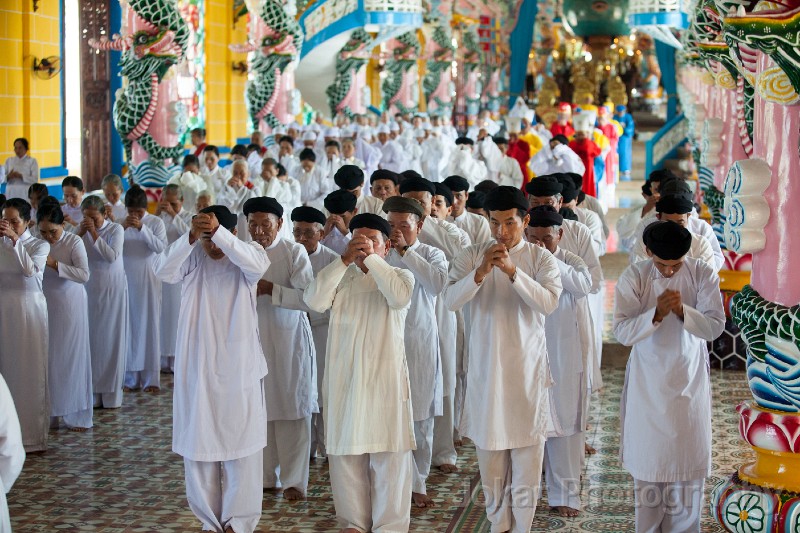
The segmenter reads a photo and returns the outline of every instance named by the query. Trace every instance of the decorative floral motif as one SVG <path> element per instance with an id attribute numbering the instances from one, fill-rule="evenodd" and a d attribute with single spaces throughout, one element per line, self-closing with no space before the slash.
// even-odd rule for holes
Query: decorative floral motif
<path id="1" fill-rule="evenodd" d="M 728 249 L 741 253 L 753 253 L 762 250 L 765 244 L 764 228 L 770 218 L 770 207 L 763 195 L 772 180 L 772 175 L 769 165 L 761 159 L 751 159 L 736 162 L 731 168 L 726 178 L 724 187 L 725 193 L 724 213 L 725 217 L 725 238 Z"/>
<path id="2" fill-rule="evenodd" d="M 755 493 L 745 493 L 738 495 L 737 499 L 729 502 L 725 509 L 725 520 L 726 524 L 734 528 L 734 531 L 742 533 L 761 533 L 763 530 L 765 514 L 760 495 Z"/>

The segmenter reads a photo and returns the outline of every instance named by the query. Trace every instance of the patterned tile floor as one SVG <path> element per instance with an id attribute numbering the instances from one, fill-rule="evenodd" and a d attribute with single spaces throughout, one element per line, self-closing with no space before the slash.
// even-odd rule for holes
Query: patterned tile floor
<path id="1" fill-rule="evenodd" d="M 185 502 L 182 461 L 170 451 L 171 427 L 171 379 L 166 379 L 167 387 L 161 395 L 129 394 L 120 410 L 95 410 L 95 429 L 82 435 L 61 430 L 52 432 L 49 452 L 28 457 L 21 476 L 8 497 L 14 532 L 90 531 L 105 532 L 176 532 L 199 531 L 199 527 Z M 599 452 L 587 459 L 583 489 L 586 508 L 578 519 L 562 519 L 551 514 L 542 502 L 532 531 L 572 531 L 617 532 L 632 531 L 633 508 L 631 479 L 618 463 L 619 400 L 624 372 L 621 368 L 604 370 L 607 385 L 593 403 L 589 441 Z M 471 444 L 461 448 L 458 475 L 432 474 L 429 487 L 438 506 L 433 510 L 413 510 L 411 532 L 488 532 L 479 497 L 473 504 L 470 495 L 478 496 L 476 458 Z M 308 500 L 290 504 L 276 493 L 264 494 L 264 511 L 259 532 L 322 533 L 336 530 L 326 464 L 319 460 L 312 466 Z M 742 372 L 713 371 L 714 415 L 717 425 L 714 430 L 713 474 L 707 483 L 707 491 L 750 455 L 748 448 L 739 442 L 735 404 L 750 397 Z M 720 531 L 706 515 L 702 531 Z"/>

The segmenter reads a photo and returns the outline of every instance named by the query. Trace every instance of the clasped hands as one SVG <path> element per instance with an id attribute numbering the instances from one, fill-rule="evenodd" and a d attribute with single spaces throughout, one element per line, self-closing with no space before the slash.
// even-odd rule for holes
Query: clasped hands
<path id="1" fill-rule="evenodd" d="M 682 320 L 684 316 L 682 298 L 679 290 L 666 289 L 657 299 L 656 305 L 656 309 L 653 321 L 655 323 L 661 322 L 665 318 L 671 313 L 674 313 L 678 318 Z"/>
<path id="2" fill-rule="evenodd" d="M 503 244 L 495 244 L 486 250 L 484 257 L 482 262 L 476 270 L 475 278 L 475 282 L 479 284 L 487 277 L 493 268 L 497 268 L 513 280 L 517 268 L 511 260 L 507 247 Z"/>

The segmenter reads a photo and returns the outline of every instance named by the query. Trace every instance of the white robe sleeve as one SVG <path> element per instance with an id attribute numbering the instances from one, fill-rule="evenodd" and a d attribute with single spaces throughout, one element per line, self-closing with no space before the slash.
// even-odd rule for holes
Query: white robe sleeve
<path id="1" fill-rule="evenodd" d="M 490 139 L 486 139 L 478 143 L 478 152 L 480 156 L 485 163 L 486 167 L 489 172 L 499 172 L 504 158 L 503 154 L 495 143 Z"/>
<path id="2" fill-rule="evenodd" d="M 139 231 L 140 231 L 148 247 L 152 252 L 157 254 L 163 252 L 166 247 L 167 243 L 166 231 L 163 222 L 159 218 L 155 217 L 153 218 L 159 222 L 153 224 L 154 229 L 143 223 Z M 131 231 L 137 231 L 136 228 L 127 228 Z"/>
<path id="3" fill-rule="evenodd" d="M 414 277 L 412 273 L 406 270 L 392 267 L 386 261 L 375 254 L 371 254 L 364 259 L 364 264 L 369 270 L 375 280 L 379 290 L 386 299 L 389 306 L 394 309 L 401 309 L 409 305 L 413 293 L 414 283 Z"/>
<path id="4" fill-rule="evenodd" d="M 424 258 L 414 250 L 408 250 L 400 259 L 407 269 L 411 271 L 417 281 L 430 293 L 436 295 L 440 294 L 446 284 L 447 278 L 448 264 L 444 254 L 441 250 L 435 249 L 431 259 Z"/>
<path id="5" fill-rule="evenodd" d="M 309 309 L 302 300 L 302 293 L 310 284 L 313 280 L 313 270 L 309 259 L 305 251 L 293 247 L 292 254 L 292 262 L 290 276 L 290 287 L 274 284 L 272 295 L 272 304 L 279 307 L 296 310 L 308 311 Z"/>
<path id="6" fill-rule="evenodd" d="M 560 274 L 556 259 L 549 253 L 541 257 L 534 279 L 521 269 L 517 268 L 512 286 L 525 304 L 536 311 L 545 315 L 549 315 L 557 308 L 562 289 Z"/>
<path id="7" fill-rule="evenodd" d="M 12 396 L 4 379 L 0 375 L 0 479 L 2 483 L 1 488 L 5 494 L 9 492 L 21 472 L 26 456 L 22 442 L 21 428 Z"/>
<path id="8" fill-rule="evenodd" d="M 70 258 L 71 264 L 58 263 L 58 273 L 59 277 L 81 284 L 85 283 L 89 280 L 90 274 L 88 262 L 88 258 L 85 247 L 81 239 L 77 239 L 70 253 Z"/>
<path id="9" fill-rule="evenodd" d="M 103 235 L 98 232 L 98 237 L 92 245 L 94 248 L 105 261 L 112 263 L 123 253 L 124 241 L 124 230 L 121 226 L 117 226 L 113 230 L 109 232 L 109 242 Z M 92 239 L 91 233 L 88 239 Z"/>
<path id="10" fill-rule="evenodd" d="M 253 242 L 245 243 L 239 239 L 223 226 L 219 226 L 215 232 L 211 239 L 225 254 L 232 263 L 241 269 L 248 283 L 255 284 L 260 280 L 270 265 L 270 260 L 265 251 L 258 243 Z"/>
<path id="11" fill-rule="evenodd" d="M 447 309 L 454 312 L 459 310 L 467 303 L 475 297 L 482 285 L 477 284 L 474 279 L 476 270 L 479 264 L 479 259 L 483 255 L 478 253 L 479 248 L 468 248 L 454 258 L 452 262 L 448 277 L 448 283 L 442 293 L 443 300 Z"/>
<path id="12" fill-rule="evenodd" d="M 636 277 L 636 269 L 628 268 L 622 275 L 618 281 L 615 292 L 615 306 L 613 326 L 613 331 L 616 338 L 620 343 L 626 346 L 632 346 L 650 336 L 656 331 L 660 324 L 653 322 L 656 306 L 641 310 L 641 288 Z"/>
<path id="13" fill-rule="evenodd" d="M 25 247 L 21 239 L 18 239 L 13 248 L 14 253 L 20 265 L 22 272 L 25 277 L 31 277 L 44 271 L 47 259 L 50 249 L 50 245 L 43 241 L 35 247 L 31 255 Z"/>
<path id="14" fill-rule="evenodd" d="M 160 254 L 155 259 L 153 265 L 154 273 L 161 281 L 174 284 L 180 282 L 193 270 L 195 265 L 191 265 L 187 262 L 193 251 L 199 244 L 199 240 L 192 244 L 189 241 L 189 233 L 186 233 L 177 239 Z"/>
<path id="15" fill-rule="evenodd" d="M 316 277 L 304 292 L 303 298 L 308 307 L 317 312 L 322 313 L 329 309 L 332 305 L 339 285 L 348 268 L 341 259 L 334 261 L 330 264 L 318 272 Z"/>
<path id="16" fill-rule="evenodd" d="M 713 265 L 704 265 L 709 268 L 699 268 L 698 291 L 696 308 L 683 304 L 684 322 L 684 328 L 690 333 L 706 341 L 713 341 L 721 335 L 725 326 L 725 315 L 719 288 L 719 276 L 712 271 Z"/>
<path id="17" fill-rule="evenodd" d="M 567 292 L 577 300 L 586 296 L 590 293 L 592 285 L 591 277 L 587 265 L 577 256 L 569 257 L 570 263 L 556 259 L 559 270 L 563 290 Z"/>

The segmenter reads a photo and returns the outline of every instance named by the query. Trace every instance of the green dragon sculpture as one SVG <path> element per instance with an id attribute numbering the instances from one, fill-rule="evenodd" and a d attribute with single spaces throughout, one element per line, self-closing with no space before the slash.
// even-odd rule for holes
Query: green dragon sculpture
<path id="1" fill-rule="evenodd" d="M 358 28 L 351 34 L 350 38 L 337 55 L 336 66 L 336 76 L 334 82 L 326 90 L 332 118 L 341 112 L 350 119 L 358 114 L 363 114 L 365 109 L 358 92 L 363 88 L 359 82 L 359 72 L 369 59 L 372 37 L 362 28 Z"/>
<path id="2" fill-rule="evenodd" d="M 385 70 L 389 75 L 382 85 L 385 109 L 393 113 L 412 113 L 417 111 L 414 96 L 417 89 L 414 74 L 421 47 L 415 31 L 411 31 L 401 35 L 392 41 L 394 45 L 392 52 L 392 58 L 386 61 Z"/>
<path id="3" fill-rule="evenodd" d="M 452 43 L 452 36 L 446 27 L 438 25 L 434 28 L 430 45 L 431 49 L 427 63 L 427 72 L 423 81 L 423 88 L 427 104 L 428 113 L 434 116 L 449 116 L 452 112 L 453 102 L 452 104 L 451 89 L 452 78 L 451 74 L 452 64 L 455 53 L 455 47 Z"/>

